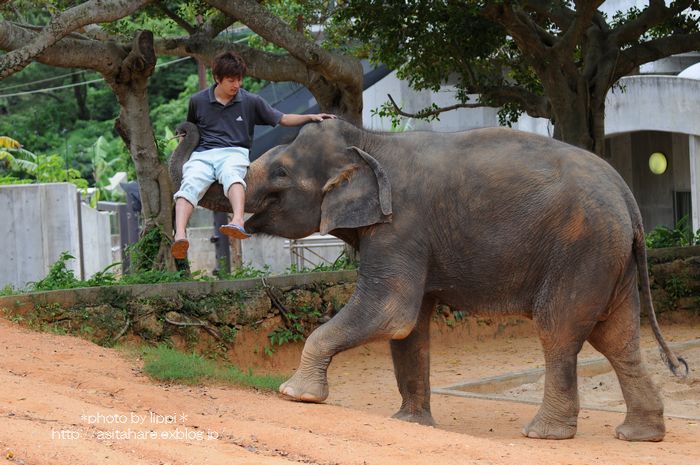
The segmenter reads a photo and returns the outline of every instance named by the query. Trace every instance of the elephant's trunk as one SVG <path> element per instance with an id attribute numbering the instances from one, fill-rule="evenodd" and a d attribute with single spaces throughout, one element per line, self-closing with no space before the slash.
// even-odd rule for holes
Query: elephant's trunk
<path id="1" fill-rule="evenodd" d="M 195 124 L 188 122 L 182 122 L 176 128 L 176 134 L 183 137 L 171 157 L 169 163 L 169 169 L 171 178 L 173 182 L 174 191 L 178 191 L 182 181 L 182 168 L 185 162 L 190 158 L 191 154 L 197 146 L 199 142 L 199 132 Z"/>
<path id="2" fill-rule="evenodd" d="M 265 170 L 263 166 L 263 162 L 259 159 L 252 162 L 248 169 L 245 180 L 247 186 L 246 191 L 245 212 L 250 213 L 256 213 L 259 209 L 259 204 L 257 192 L 257 187 L 262 186 L 265 178 Z"/>

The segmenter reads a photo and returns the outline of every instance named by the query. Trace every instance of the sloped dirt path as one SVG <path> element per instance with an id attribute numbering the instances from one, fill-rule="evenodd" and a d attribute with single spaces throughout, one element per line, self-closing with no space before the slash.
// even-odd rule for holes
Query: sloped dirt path
<path id="1" fill-rule="evenodd" d="M 663 443 L 626 443 L 613 438 L 614 427 L 623 420 L 623 414 L 582 410 L 576 439 L 564 441 L 538 441 L 521 438 L 519 430 L 536 411 L 537 406 L 433 395 L 433 412 L 439 427 L 425 427 L 388 419 L 400 403 L 385 343 L 360 347 L 335 357 L 329 375 L 331 394 L 326 405 L 314 405 L 286 402 L 274 395 L 227 387 L 191 387 L 155 384 L 142 374 L 140 362 L 77 338 L 32 332 L 5 320 L 0 322 L 0 464 L 127 464 L 131 465 L 186 464 L 288 464 L 292 463 L 397 465 L 422 464 L 679 464 L 700 463 L 700 425 L 693 421 L 672 418 L 667 421 L 668 435 Z M 434 334 L 432 385 L 441 386 L 541 365 L 541 354 L 536 339 L 526 336 L 473 339 L 454 331 Z M 700 338 L 698 325 L 662 327 L 669 342 Z M 645 331 L 644 344 L 652 348 L 651 336 Z"/>

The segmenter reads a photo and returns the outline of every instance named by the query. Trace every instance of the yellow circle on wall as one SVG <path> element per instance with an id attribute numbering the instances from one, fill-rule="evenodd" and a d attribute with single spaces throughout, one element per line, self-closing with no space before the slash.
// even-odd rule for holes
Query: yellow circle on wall
<path id="1" fill-rule="evenodd" d="M 649 167 L 652 173 L 659 175 L 664 173 L 667 168 L 667 160 L 664 154 L 660 152 L 655 152 L 650 155 L 649 160 Z"/>

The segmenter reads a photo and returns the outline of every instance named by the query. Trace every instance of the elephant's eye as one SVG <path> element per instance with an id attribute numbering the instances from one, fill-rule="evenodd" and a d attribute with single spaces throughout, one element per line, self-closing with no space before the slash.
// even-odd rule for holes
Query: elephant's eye
<path id="1" fill-rule="evenodd" d="M 282 177 L 286 177 L 288 176 L 288 172 L 286 170 L 283 166 L 280 166 L 273 170 L 272 176 L 277 178 Z"/>

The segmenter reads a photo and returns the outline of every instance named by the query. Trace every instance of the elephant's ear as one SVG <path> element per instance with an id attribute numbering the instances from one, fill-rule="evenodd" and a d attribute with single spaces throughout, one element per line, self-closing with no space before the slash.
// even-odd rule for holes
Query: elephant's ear
<path id="1" fill-rule="evenodd" d="M 355 160 L 346 165 L 327 182 L 323 189 L 324 196 L 321 206 L 321 212 L 320 233 L 325 234 L 335 229 L 348 228 L 357 228 L 379 223 L 391 222 L 392 209 L 391 188 L 388 175 L 376 159 L 367 153 L 356 147 L 352 146 L 347 149 Z"/>

